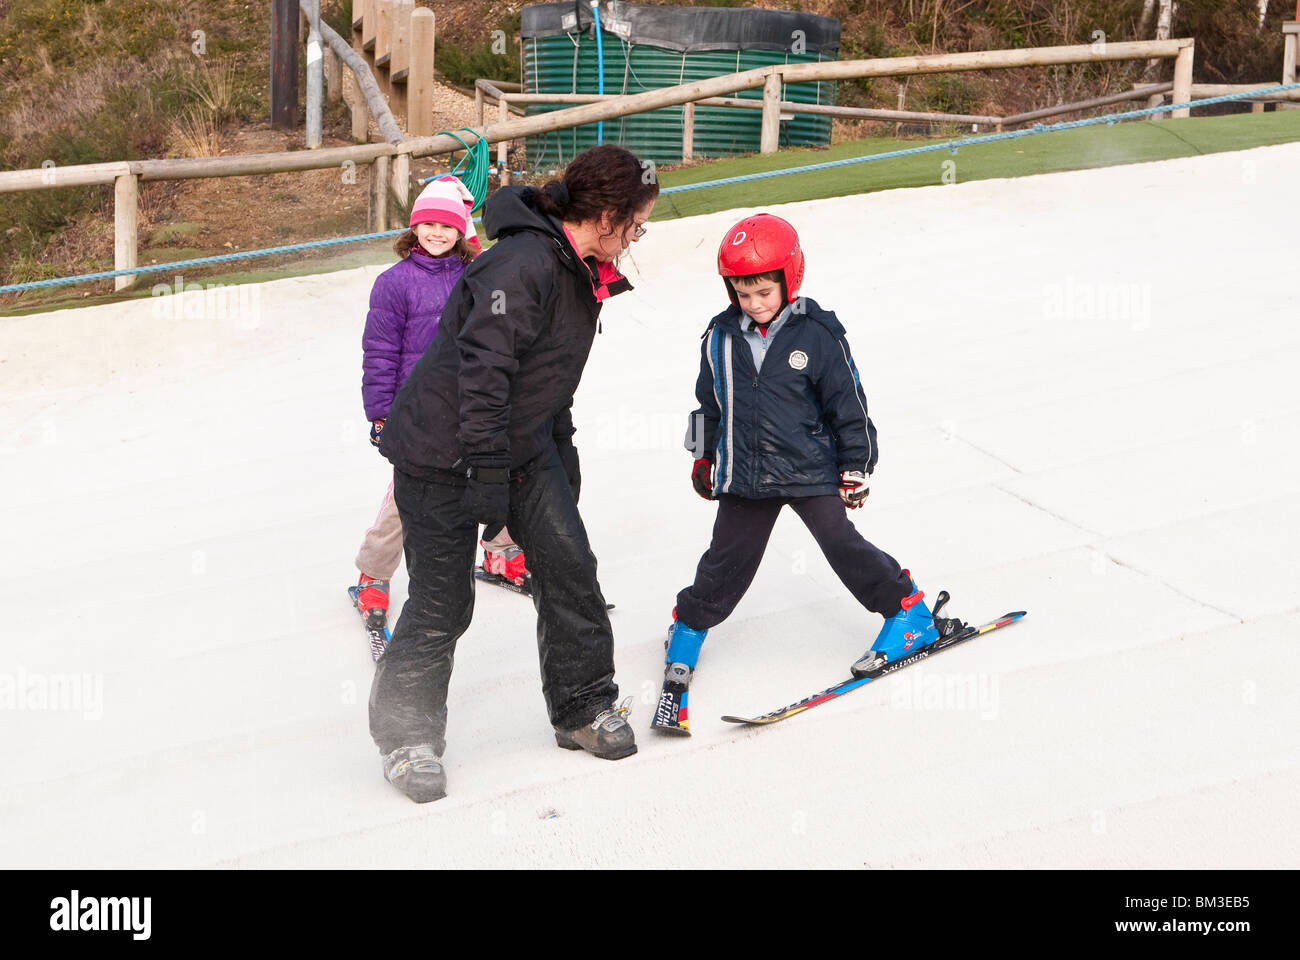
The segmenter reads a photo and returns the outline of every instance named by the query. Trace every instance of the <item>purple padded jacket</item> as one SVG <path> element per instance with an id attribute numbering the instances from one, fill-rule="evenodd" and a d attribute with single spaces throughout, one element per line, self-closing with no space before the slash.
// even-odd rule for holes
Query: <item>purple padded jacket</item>
<path id="1" fill-rule="evenodd" d="M 364 353 L 363 360 L 362 395 L 366 418 L 370 420 L 385 418 L 397 391 L 434 338 L 448 296 L 467 266 L 453 253 L 441 258 L 432 258 L 416 247 L 410 254 L 380 275 L 372 288 L 362 343 Z"/>

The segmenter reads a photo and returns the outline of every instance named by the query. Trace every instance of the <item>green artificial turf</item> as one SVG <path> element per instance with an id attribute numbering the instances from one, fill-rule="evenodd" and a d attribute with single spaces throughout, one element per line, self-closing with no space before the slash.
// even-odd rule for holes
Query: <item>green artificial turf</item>
<path id="1" fill-rule="evenodd" d="M 794 202 L 898 188 L 941 184 L 946 170 L 959 182 L 1030 175 L 1167 159 L 1300 141 L 1300 109 L 1269 113 L 1124 123 L 1046 132 L 1017 139 L 963 146 L 954 156 L 947 150 L 667 195 L 658 202 L 652 220 L 663 220 L 729 209 Z M 842 143 L 828 149 L 787 150 L 776 154 L 719 160 L 706 165 L 662 172 L 660 181 L 666 187 L 882 153 L 924 145 L 925 141 L 879 138 Z"/>

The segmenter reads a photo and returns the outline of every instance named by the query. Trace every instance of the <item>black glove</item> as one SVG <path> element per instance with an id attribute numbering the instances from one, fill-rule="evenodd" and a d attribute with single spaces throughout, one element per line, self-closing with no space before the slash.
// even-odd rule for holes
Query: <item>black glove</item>
<path id="1" fill-rule="evenodd" d="M 576 503 L 579 497 L 581 485 L 580 461 L 576 448 L 570 439 L 561 441 L 557 439 L 557 450 Z"/>
<path id="2" fill-rule="evenodd" d="M 462 508 L 475 521 L 486 526 L 507 523 L 509 507 L 509 458 L 505 454 L 476 454 L 459 460 L 453 465 L 453 469 L 464 472 L 467 479 L 467 488 L 462 500 Z"/>
<path id="3" fill-rule="evenodd" d="M 381 438 L 385 422 L 385 418 L 378 418 L 372 422 L 370 433 L 370 441 L 372 445 L 378 448 L 380 445 Z"/>
<path id="4" fill-rule="evenodd" d="M 706 458 L 700 458 L 694 461 L 691 476 L 691 481 L 696 493 L 707 501 L 713 499 L 712 462 Z"/>

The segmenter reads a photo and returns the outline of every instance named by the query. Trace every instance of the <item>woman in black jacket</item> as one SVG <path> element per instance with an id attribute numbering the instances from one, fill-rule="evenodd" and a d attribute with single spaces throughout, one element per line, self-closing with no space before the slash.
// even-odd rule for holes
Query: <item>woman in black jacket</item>
<path id="1" fill-rule="evenodd" d="M 436 337 L 394 400 L 382 437 L 380 452 L 394 464 L 394 495 L 402 522 L 410 590 L 390 644 L 377 666 L 370 698 L 370 730 L 384 760 L 385 777 L 418 803 L 445 796 L 446 697 L 456 642 L 471 622 L 474 600 L 473 566 L 479 525 L 506 524 L 530 561 L 544 697 L 559 746 L 615 760 L 637 752 L 632 730 L 616 707 L 612 634 L 586 533 L 577 508 L 580 474 L 570 407 L 592 344 L 603 299 L 631 287 L 613 266 L 616 258 L 641 236 L 659 190 L 653 168 L 619 146 L 600 146 L 578 155 L 559 179 L 542 187 L 502 187 L 484 206 L 484 227 L 496 244 L 472 263 L 448 299 Z"/>

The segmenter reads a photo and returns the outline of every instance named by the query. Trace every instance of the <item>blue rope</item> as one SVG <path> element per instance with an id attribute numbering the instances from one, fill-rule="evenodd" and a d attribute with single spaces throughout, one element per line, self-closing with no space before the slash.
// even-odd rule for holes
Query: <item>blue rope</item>
<path id="1" fill-rule="evenodd" d="M 318 241 L 307 242 L 283 246 L 167 263 L 46 280 L 0 286 L 0 293 L 20 291 L 130 275 L 169 271 L 181 268 L 252 258 L 313 248 L 325 247 L 393 237 L 405 232 L 409 227 L 396 230 Z"/>
<path id="2" fill-rule="evenodd" d="M 1039 134 L 1102 124 L 1110 126 L 1119 120 L 1143 117 L 1187 107 L 1198 107 L 1300 88 L 1300 82 L 1286 85 L 1232 94 L 1193 102 L 1165 105 L 1098 117 L 1047 125 L 1039 123 L 1028 129 L 998 133 L 886 152 L 777 170 L 698 182 L 661 189 L 660 195 L 664 195 L 775 177 L 818 171 L 856 164 L 946 150 L 955 155 L 960 147 L 985 143 L 1016 139 Z"/>
<path id="3" fill-rule="evenodd" d="M 1030 129 L 997 133 L 869 155 L 669 187 L 659 191 L 663 195 L 823 170 L 856 164 L 946 150 L 955 155 L 960 147 L 1021 138 L 1039 134 L 1102 124 L 1109 126 L 1120 120 L 1140 118 L 1184 108 L 1196 108 L 1269 94 L 1300 89 L 1300 82 L 1225 95 L 1200 101 L 1171 104 L 1091 118 L 1048 125 L 1036 124 Z M 134 268 L 0 286 L 0 294 L 140 274 L 145 274 L 304 250 L 392 237 L 404 232 L 407 228 L 397 230 L 324 240 Z"/>

